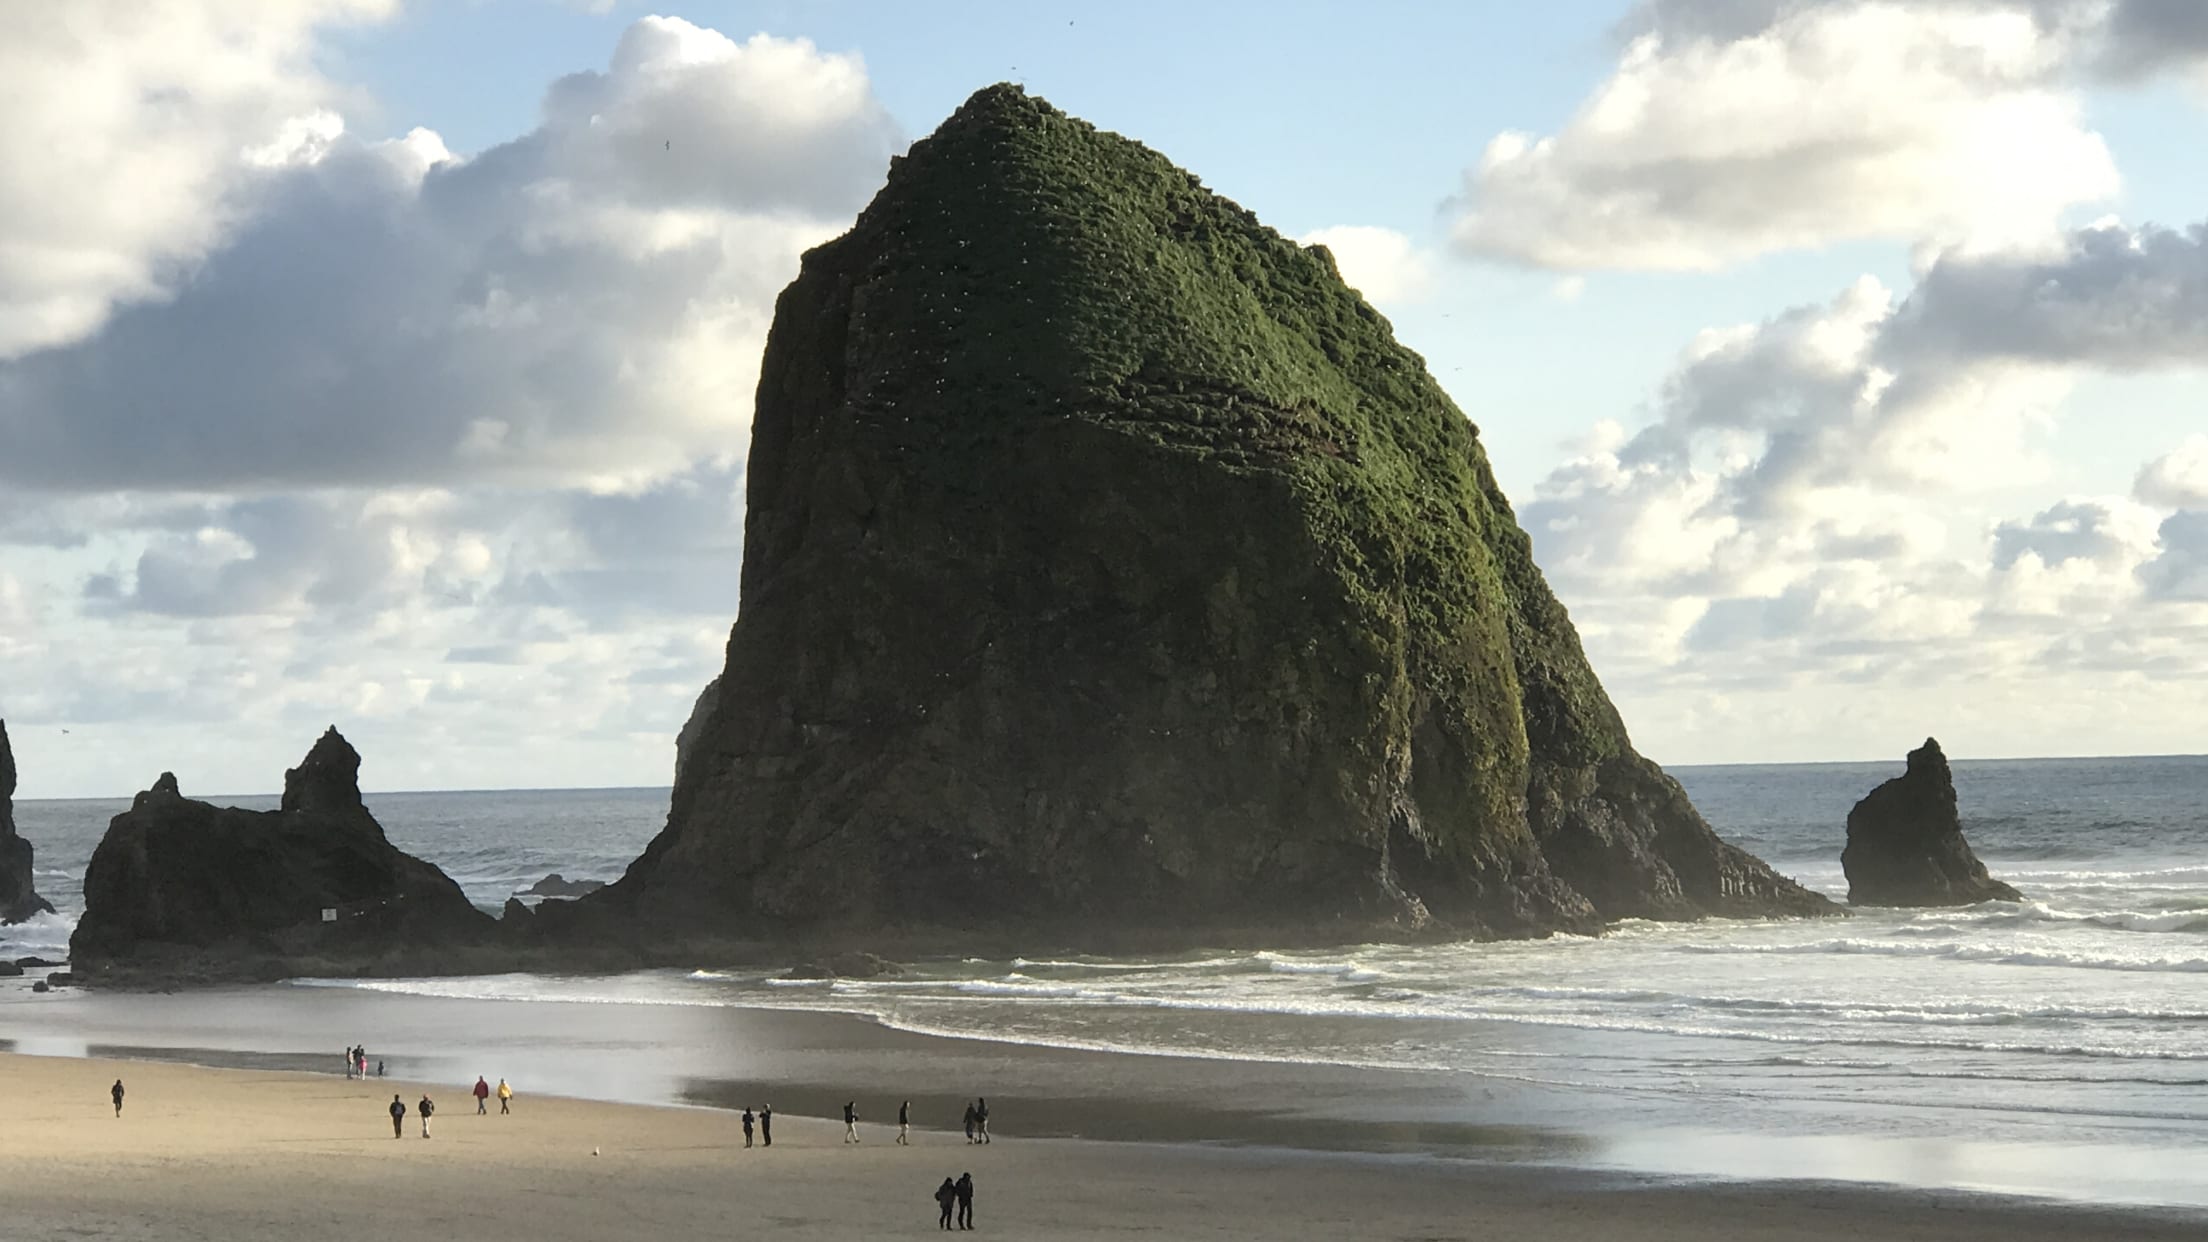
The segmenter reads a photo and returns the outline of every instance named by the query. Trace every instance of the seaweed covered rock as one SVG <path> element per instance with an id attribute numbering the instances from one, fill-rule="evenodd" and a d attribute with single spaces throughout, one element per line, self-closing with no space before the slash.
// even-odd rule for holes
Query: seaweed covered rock
<path id="1" fill-rule="evenodd" d="M 1609 918 L 1827 912 L 1829 904 L 1716 837 L 1671 779 L 1634 751 L 1492 475 L 1474 428 L 1321 249 L 1288 241 L 1157 154 L 1002 85 L 981 91 L 903 158 L 850 233 L 811 251 L 778 304 L 758 390 L 749 463 L 741 604 L 721 678 L 686 734 L 668 824 L 620 883 L 584 901 L 703 931 L 771 936 L 882 928 L 975 935 L 1046 929 L 1096 941 L 1131 931 L 1187 942 L 1226 932 L 1332 939 L 1422 929 L 1497 936 L 1594 929 Z"/>
<path id="2" fill-rule="evenodd" d="M 53 907 L 35 891 L 33 867 L 34 846 L 19 835 L 14 822 L 12 801 L 17 785 L 17 773 L 4 721 L 0 721 L 0 923 L 19 923 L 38 914 L 53 912 Z"/>
<path id="3" fill-rule="evenodd" d="M 440 870 L 395 848 L 364 804 L 356 780 L 361 757 L 334 728 L 325 733 L 298 767 L 288 771 L 279 811 L 221 808 L 182 796 L 174 776 L 167 773 L 110 824 L 86 869 L 84 913 L 71 940 L 72 966 L 88 975 L 135 969 L 188 968 L 200 973 L 269 973 L 290 963 L 317 969 L 360 967 L 400 950 L 451 946 L 473 941 L 493 925 Z"/>
<path id="4" fill-rule="evenodd" d="M 1969 846 L 1962 830 L 1950 765 L 1936 739 L 1928 738 L 1923 746 L 1907 754 L 1905 774 L 1882 783 L 1852 808 L 1847 818 L 1847 841 L 1841 861 L 1850 886 L 1849 902 L 1860 905 L 1909 906 L 1960 906 L 1991 900 L 2020 901 L 2018 890 L 1993 878 Z"/>

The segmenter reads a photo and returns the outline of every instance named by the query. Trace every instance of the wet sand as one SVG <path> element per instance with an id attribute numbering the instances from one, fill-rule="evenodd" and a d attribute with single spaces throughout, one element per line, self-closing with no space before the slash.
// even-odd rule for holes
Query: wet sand
<path id="1" fill-rule="evenodd" d="M 1664 1185 L 1624 1177 L 1437 1159 L 1168 1144 L 1009 1138 L 978 1148 L 943 1130 L 920 1131 L 910 1149 L 892 1144 L 894 1129 L 866 1116 L 859 1147 L 842 1144 L 837 1122 L 777 1113 L 774 1148 L 744 1150 L 737 1117 L 720 1109 L 640 1106 L 520 1095 L 512 1116 L 477 1116 L 463 1081 L 428 1087 L 440 1106 L 428 1141 L 413 1116 L 396 1140 L 384 1111 L 394 1091 L 411 1106 L 425 1089 L 411 1082 L 348 1081 L 341 1076 L 79 1058 L 0 1055 L 0 1093 L 10 1117 L 0 1136 L 0 1237 L 334 1239 L 446 1236 L 476 1239 L 723 1238 L 761 1232 L 802 1239 L 918 1234 L 936 1228 L 932 1190 L 947 1174 L 974 1173 L 980 1231 L 1029 1239 L 1097 1239 L 1143 1233 L 1176 1238 L 1606 1239 L 1615 1242 L 1930 1238 L 2016 1242 L 2198 1238 L 2200 1219 L 2153 1212 L 2119 1212 L 1973 1196 L 1806 1184 Z M 129 1089 L 123 1117 L 113 1117 L 106 1089 L 119 1076 Z"/>

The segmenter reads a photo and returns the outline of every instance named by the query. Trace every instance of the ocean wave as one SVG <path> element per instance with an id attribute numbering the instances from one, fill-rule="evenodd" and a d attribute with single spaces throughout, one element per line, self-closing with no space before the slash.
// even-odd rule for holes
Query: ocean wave
<path id="1" fill-rule="evenodd" d="M 2040 947 L 1966 943 L 1950 944 L 1897 943 L 1891 941 L 1850 938 L 1836 938 L 1796 944 L 1769 945 L 1743 944 L 1711 945 L 1690 944 L 1678 946 L 1681 952 L 1706 955 L 1850 955 L 1953 959 L 1986 964 L 2141 972 L 2208 973 L 2208 957 L 2149 954 L 2126 956 L 2065 951 Z"/>

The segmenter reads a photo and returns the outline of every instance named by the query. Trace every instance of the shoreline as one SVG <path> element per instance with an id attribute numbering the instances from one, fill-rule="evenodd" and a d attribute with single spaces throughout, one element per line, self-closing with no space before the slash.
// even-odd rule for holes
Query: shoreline
<path id="1" fill-rule="evenodd" d="M 933 1228 L 930 1192 L 940 1178 L 967 1169 L 976 1176 L 978 1227 L 1040 1240 L 1101 1238 L 1144 1226 L 1176 1234 L 1297 1240 L 1347 1236 L 1600 1238 L 1620 1242 L 1866 1242 L 1932 1236 L 1976 1242 L 2052 1242 L 2084 1236 L 2140 1242 L 2199 1236 L 2196 1214 L 1810 1182 L 1691 1184 L 1575 1170 L 1255 1147 L 1020 1138 L 969 1148 L 953 1133 L 916 1130 L 913 1148 L 894 1146 L 891 1127 L 862 1120 L 860 1146 L 843 1145 L 838 1123 L 809 1116 L 779 1115 L 774 1148 L 744 1151 L 736 1117 L 721 1110 L 582 1101 L 522 1092 L 512 1117 L 475 1117 L 459 1083 L 429 1088 L 439 1100 L 433 1140 L 422 1140 L 413 1114 L 396 1141 L 382 1112 L 387 1090 L 412 1105 L 421 1083 L 177 1064 L 0 1054 L 14 1124 L 0 1130 L 0 1154 L 18 1174 L 0 1185 L 0 1227 L 31 1236 L 126 1238 L 207 1234 L 252 1240 L 284 1237 L 387 1238 L 392 1230 L 462 1229 L 485 1241 L 600 1237 L 621 1231 L 670 1238 L 721 1237 L 756 1222 L 788 1237 L 827 1238 Z M 130 1084 L 124 1117 L 112 1118 L 104 1091 L 116 1076 Z"/>
<path id="2" fill-rule="evenodd" d="M 392 1083 L 510 1078 L 518 1091 L 620 1107 L 679 1106 L 732 1119 L 734 1109 L 767 1102 L 791 1120 L 833 1117 L 854 1096 L 867 1123 L 892 1115 L 898 1099 L 913 1100 L 916 1131 L 953 1136 L 964 1099 L 989 1095 L 996 1134 L 1018 1142 L 1052 1141 L 1182 1152 L 1419 1163 L 1482 1179 L 1561 1179 L 1572 1188 L 1659 1187 L 1761 1198 L 1791 1187 L 1824 1187 L 1850 1197 L 1931 1197 L 2188 1221 L 2208 1220 L 2208 1202 L 2126 1194 L 2111 1172 L 2098 1194 L 2031 1179 L 2034 1168 L 2086 1167 L 2112 1153 L 2083 1146 L 2022 1153 L 1941 1151 L 1872 1136 L 1686 1132 L 1653 1126 L 1603 1095 L 1423 1071 L 1070 1049 L 905 1031 L 860 1014 L 734 1006 L 455 999 L 298 984 L 175 994 L 89 994 L 0 1004 L 0 1050 L 64 1058 L 130 1058 L 134 1064 L 285 1074 L 338 1085 L 334 1046 L 367 1037 L 371 1059 L 389 1058 Z M 1927 1182 L 1918 1166 L 1947 1162 L 1973 1176 Z M 329 1053 L 298 1051 L 328 1041 Z"/>

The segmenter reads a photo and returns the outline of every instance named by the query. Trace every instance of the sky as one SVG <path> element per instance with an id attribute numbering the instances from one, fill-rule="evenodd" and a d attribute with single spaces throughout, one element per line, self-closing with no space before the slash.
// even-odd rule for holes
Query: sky
<path id="1" fill-rule="evenodd" d="M 189 794 L 268 792 L 330 723 L 362 749 L 368 789 L 664 785 L 691 701 L 717 669 L 736 608 L 751 391 L 774 302 L 804 250 L 847 228 L 896 155 L 980 87 L 1005 79 L 1168 155 L 1287 236 L 1324 245 L 1469 415 L 1640 749 L 1667 764 L 1895 758 L 1931 733 L 1956 757 L 2208 752 L 2208 385 L 2208 7 L 2179 0 L 1573 0 L 1545 3 L 786 0 L 642 5 L 613 0 L 0 0 L 0 698 L 28 797 L 123 796 L 173 769 Z"/>

